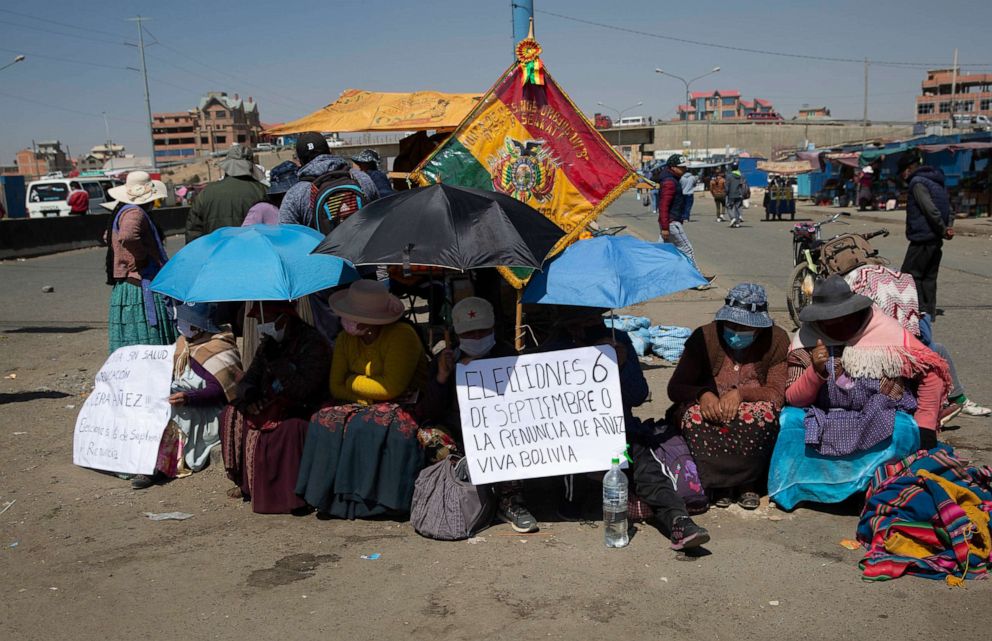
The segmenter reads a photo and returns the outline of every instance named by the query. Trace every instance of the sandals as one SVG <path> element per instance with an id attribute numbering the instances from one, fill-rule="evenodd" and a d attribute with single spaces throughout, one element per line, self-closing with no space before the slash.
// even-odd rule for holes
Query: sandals
<path id="1" fill-rule="evenodd" d="M 740 507 L 746 510 L 756 510 L 760 505 L 760 497 L 757 493 L 748 491 L 741 494 L 738 500 Z"/>
<path id="2" fill-rule="evenodd" d="M 722 492 L 718 494 L 714 494 L 712 501 L 712 506 L 723 509 L 729 508 L 733 502 L 731 496 L 729 492 Z"/>

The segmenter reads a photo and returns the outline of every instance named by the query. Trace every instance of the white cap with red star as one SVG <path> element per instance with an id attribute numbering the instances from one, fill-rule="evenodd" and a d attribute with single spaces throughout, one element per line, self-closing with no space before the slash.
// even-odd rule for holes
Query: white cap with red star
<path id="1" fill-rule="evenodd" d="M 452 309 L 452 317 L 455 334 L 461 334 L 482 329 L 492 329 L 495 323 L 493 307 L 487 300 L 477 297 L 468 297 L 458 302 Z"/>

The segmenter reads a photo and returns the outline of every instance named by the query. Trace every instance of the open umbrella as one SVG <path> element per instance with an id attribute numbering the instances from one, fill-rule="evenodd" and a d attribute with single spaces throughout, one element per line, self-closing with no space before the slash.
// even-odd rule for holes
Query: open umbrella
<path id="1" fill-rule="evenodd" d="M 526 303 L 555 304 L 617 309 L 697 286 L 708 282 L 692 265 L 687 258 L 672 245 L 646 242 L 631 236 L 602 236 L 576 242 L 547 264 L 544 271 L 534 275 L 524 292 L 522 301 Z"/>
<path id="2" fill-rule="evenodd" d="M 205 302 L 295 300 L 317 291 L 358 280 L 355 268 L 339 258 L 311 253 L 324 236 L 315 230 L 300 225 L 254 225 L 245 227 L 224 227 L 191 242 L 166 263 L 151 284 L 152 290 L 184 302 Z"/>
<path id="3" fill-rule="evenodd" d="M 326 237 L 314 252 L 342 257 L 356 265 L 417 265 L 463 270 L 500 266 L 540 269 L 548 253 L 565 233 L 535 209 L 509 196 L 499 193 L 439 184 L 402 192 L 373 202 L 345 220 Z"/>

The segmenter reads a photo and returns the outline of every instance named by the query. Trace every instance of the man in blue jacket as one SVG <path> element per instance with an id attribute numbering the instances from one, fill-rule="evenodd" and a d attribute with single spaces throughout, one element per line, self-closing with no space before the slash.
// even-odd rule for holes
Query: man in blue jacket
<path id="1" fill-rule="evenodd" d="M 940 169 L 923 165 L 916 151 L 904 153 L 898 164 L 899 174 L 908 184 L 906 228 L 906 236 L 909 243 L 901 271 L 913 275 L 916 284 L 920 311 L 929 314 L 932 319 L 936 319 L 936 301 L 937 279 L 942 253 L 942 242 L 953 238 L 954 234 L 949 195 L 945 186 L 944 174 Z"/>

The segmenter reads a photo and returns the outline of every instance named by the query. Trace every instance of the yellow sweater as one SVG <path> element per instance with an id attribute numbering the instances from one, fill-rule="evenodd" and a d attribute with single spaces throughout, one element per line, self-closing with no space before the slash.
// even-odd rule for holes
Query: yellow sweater
<path id="1" fill-rule="evenodd" d="M 396 399 L 409 389 L 418 371 L 426 368 L 422 344 L 413 327 L 406 323 L 398 322 L 383 327 L 380 334 L 373 343 L 367 344 L 360 338 L 341 332 L 336 339 L 330 376 L 331 395 L 337 400 L 369 404 Z"/>

